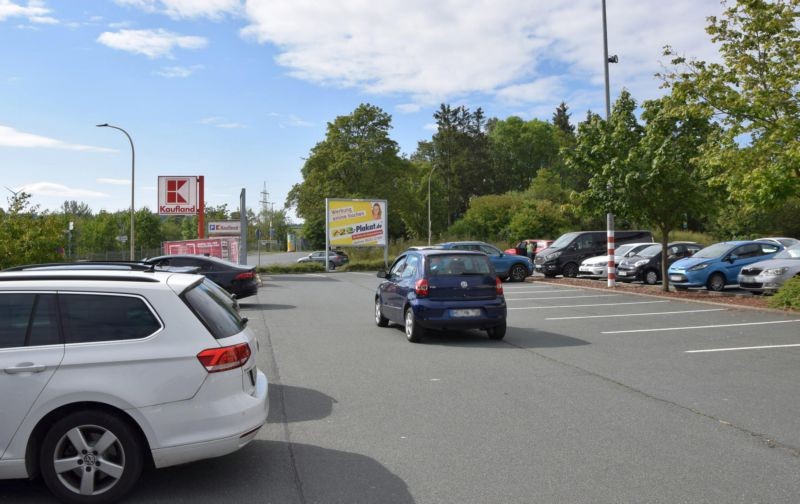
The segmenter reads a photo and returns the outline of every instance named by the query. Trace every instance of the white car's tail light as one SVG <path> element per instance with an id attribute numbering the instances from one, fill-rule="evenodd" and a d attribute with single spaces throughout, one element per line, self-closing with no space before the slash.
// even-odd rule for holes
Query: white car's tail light
<path id="1" fill-rule="evenodd" d="M 235 369 L 241 367 L 247 362 L 251 355 L 251 351 L 247 342 L 235 345 L 204 350 L 197 355 L 197 358 L 209 373 L 213 373 Z"/>

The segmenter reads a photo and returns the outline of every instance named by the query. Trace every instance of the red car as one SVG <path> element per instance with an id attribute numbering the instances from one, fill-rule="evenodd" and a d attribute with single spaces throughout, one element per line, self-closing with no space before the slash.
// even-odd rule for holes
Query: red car
<path id="1" fill-rule="evenodd" d="M 531 258 L 532 260 L 538 252 L 546 248 L 553 243 L 553 240 L 537 239 L 528 239 L 520 241 L 514 248 L 505 249 L 504 253 L 509 254 L 527 256 L 527 245 L 530 241 L 534 244 L 533 255 Z"/>

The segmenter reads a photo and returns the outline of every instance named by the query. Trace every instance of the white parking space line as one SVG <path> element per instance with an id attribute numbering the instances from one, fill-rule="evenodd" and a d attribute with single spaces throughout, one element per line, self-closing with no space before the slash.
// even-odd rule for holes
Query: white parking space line
<path id="1" fill-rule="evenodd" d="M 374 274 L 361 272 L 352 272 L 353 274 L 360 275 L 368 276 L 372 277 L 377 275 Z"/>
<path id="2" fill-rule="evenodd" d="M 700 353 L 723 352 L 731 351 L 752 350 L 770 349 L 781 348 L 800 347 L 800 344 L 786 344 L 782 345 L 770 345 L 747 347 L 723 348 L 712 349 L 694 350 L 685 351 L 685 353 Z"/>
<path id="3" fill-rule="evenodd" d="M 327 276 L 322 274 L 318 274 L 308 273 L 308 276 L 316 277 L 321 278 L 327 278 Z"/>
<path id="4" fill-rule="evenodd" d="M 619 294 L 601 294 L 597 295 L 592 295 L 570 296 L 564 296 L 542 297 L 531 297 L 511 299 L 507 298 L 507 301 L 537 300 L 565 299 L 575 299 L 588 298 L 611 297 L 619 297 Z"/>
<path id="5" fill-rule="evenodd" d="M 614 334 L 631 333 L 654 332 L 703 329 L 749 326 L 777 324 L 792 323 L 800 322 L 800 318 L 793 320 L 786 320 L 774 321 L 758 322 L 714 325 L 698 326 L 676 327 L 667 328 L 645 329 L 626 330 L 616 331 L 604 331 L 600 334 Z"/>
<path id="6" fill-rule="evenodd" d="M 563 289 L 551 290 L 547 289 L 529 290 L 523 291 L 517 290 L 513 290 L 509 291 L 508 289 L 504 288 L 504 292 L 505 291 L 510 294 L 537 294 L 544 293 L 548 294 L 552 293 L 571 292 L 580 292 L 575 289 Z"/>
<path id="7" fill-rule="evenodd" d="M 719 308 L 717 309 L 689 310 L 681 311 L 654 312 L 644 313 L 619 314 L 583 316 L 563 317 L 553 317 L 547 318 L 544 320 L 567 320 L 586 319 L 601 318 L 624 317 L 644 316 L 665 315 L 680 314 L 709 312 L 722 311 L 726 311 L 726 308 Z"/>
<path id="8" fill-rule="evenodd" d="M 667 303 L 671 301 L 664 300 L 666 301 L 648 301 L 634 302 L 612 303 L 586 304 L 572 305 L 550 306 L 524 307 L 507 308 L 507 310 L 527 310 L 544 309 L 567 308 L 587 307 L 608 306 L 631 305 L 646 304 Z"/>

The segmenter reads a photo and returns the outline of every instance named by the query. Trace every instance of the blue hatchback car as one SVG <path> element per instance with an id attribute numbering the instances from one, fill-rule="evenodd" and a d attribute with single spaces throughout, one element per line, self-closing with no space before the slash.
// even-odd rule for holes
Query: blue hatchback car
<path id="1" fill-rule="evenodd" d="M 499 249 L 487 243 L 478 241 L 461 241 L 444 243 L 437 245 L 445 249 L 468 250 L 482 252 L 488 256 L 498 276 L 503 279 L 511 280 L 520 282 L 533 273 L 534 267 L 533 263 L 529 257 L 504 253 Z"/>
<path id="2" fill-rule="evenodd" d="M 407 339 L 411 342 L 419 342 L 427 329 L 481 329 L 487 331 L 489 338 L 499 340 L 505 336 L 507 311 L 502 284 L 487 256 L 483 253 L 441 249 L 407 250 L 395 260 L 389 271 L 379 271 L 377 276 L 385 280 L 378 286 L 375 296 L 375 322 L 380 327 L 385 327 L 391 322 L 404 325 Z"/>
<path id="3" fill-rule="evenodd" d="M 712 291 L 721 291 L 729 284 L 737 284 L 740 270 L 745 266 L 755 262 L 770 259 L 783 248 L 779 245 L 767 242 L 753 241 L 730 241 L 715 244 L 700 250 L 691 257 L 676 261 L 668 269 L 669 281 L 678 290 L 685 290 L 691 287 L 705 287 Z"/>

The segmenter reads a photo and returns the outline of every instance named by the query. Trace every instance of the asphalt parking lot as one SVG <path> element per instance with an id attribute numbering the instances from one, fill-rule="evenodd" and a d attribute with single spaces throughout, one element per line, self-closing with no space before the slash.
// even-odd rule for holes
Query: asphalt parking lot
<path id="1" fill-rule="evenodd" d="M 797 503 L 800 487 L 800 316 L 538 283 L 506 283 L 509 331 L 504 341 L 491 341 L 480 331 L 431 334 L 420 344 L 408 344 L 401 327 L 377 328 L 373 321 L 372 302 L 377 279 L 373 273 L 339 273 L 266 277 L 259 295 L 241 303 L 261 343 L 259 364 L 271 381 L 269 421 L 252 444 L 231 456 L 147 473 L 129 502 L 416 503 L 615 503 L 624 502 Z M 40 484 L 24 482 L 0 482 L 0 502 L 51 502 Z"/>

